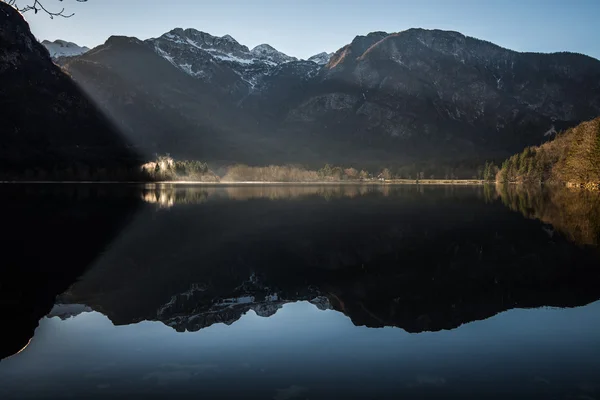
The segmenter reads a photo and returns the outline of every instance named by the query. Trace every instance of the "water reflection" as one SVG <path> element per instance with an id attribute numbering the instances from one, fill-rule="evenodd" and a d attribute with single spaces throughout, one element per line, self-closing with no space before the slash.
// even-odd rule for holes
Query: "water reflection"
<path id="1" fill-rule="evenodd" d="M 568 189 L 561 186 L 548 186 L 486 185 L 476 188 L 464 188 L 451 185 L 442 186 L 418 185 L 340 184 L 274 185 L 251 184 L 232 186 L 209 185 L 201 186 L 192 186 L 168 184 L 152 184 L 145 186 L 141 192 L 141 199 L 147 203 L 155 204 L 162 208 L 170 208 L 177 204 L 201 204 L 209 200 L 234 200 L 267 199 L 273 200 L 296 199 L 309 196 L 315 196 L 331 199 L 346 197 L 351 198 L 373 194 L 377 194 L 385 197 L 431 193 L 435 196 L 447 198 L 469 195 L 482 199 L 489 204 L 500 200 L 506 206 L 512 210 L 520 212 L 527 218 L 537 219 L 551 225 L 575 243 L 587 245 L 598 245 L 600 238 L 600 192 Z"/>
<path id="2" fill-rule="evenodd" d="M 0 219 L 2 223 L 2 239 L 0 243 L 0 253 L 2 257 L 0 264 L 0 312 L 7 321 L 11 321 L 10 328 L 3 331 L 3 339 L 0 345 L 0 359 L 15 353 L 26 345 L 32 336 L 39 319 L 48 313 L 54 304 L 57 295 L 65 291 L 85 270 L 113 239 L 136 211 L 141 202 L 137 197 L 131 195 L 131 189 L 123 188 L 116 190 L 106 185 L 0 185 Z"/>
<path id="3" fill-rule="evenodd" d="M 297 199 L 306 196 L 319 196 L 327 199 L 341 197 L 353 198 L 372 192 L 380 193 L 385 196 L 389 194 L 389 187 L 378 185 L 338 185 L 334 184 L 328 185 L 252 185 L 224 186 L 209 186 L 205 187 L 162 185 L 148 185 L 142 194 L 142 199 L 146 202 L 157 205 L 163 208 L 168 208 L 178 204 L 200 204 L 210 199 L 232 200 L 267 199 L 274 200 Z"/>
<path id="4" fill-rule="evenodd" d="M 543 189 L 539 186 L 528 187 L 514 186 L 499 186 L 499 192 L 503 203 L 512 210 L 518 211 L 528 218 L 538 219 L 548 224 L 567 237 L 571 241 L 583 245 L 598 245 L 600 241 L 600 192 L 596 191 L 569 189 L 551 186 Z"/>
<path id="5" fill-rule="evenodd" d="M 454 328 L 471 321 L 489 317 L 507 309 L 550 305 L 566 307 L 584 305 L 599 298 L 600 272 L 597 267 L 598 254 L 594 248 L 581 249 L 559 234 L 549 237 L 546 224 L 523 218 L 504 207 L 500 201 L 490 201 L 483 188 L 328 185 L 307 186 L 169 187 L 163 190 L 146 189 L 144 196 L 172 206 L 169 210 L 151 207 L 144 209 L 85 275 L 59 299 L 64 303 L 85 304 L 104 313 L 116 324 L 124 325 L 144 320 L 160 321 L 178 331 L 196 331 L 217 323 L 231 324 L 251 309 L 264 316 L 272 315 L 287 302 L 308 301 L 345 313 L 355 324 L 372 327 L 395 326 L 411 332 L 435 331 Z"/>
<path id="6" fill-rule="evenodd" d="M 86 313 L 64 320 L 52 318 L 42 320 L 34 341 L 25 352 L 0 364 L 0 395 L 3 399 L 19 397 L 63 398 L 67 387 L 72 398 L 155 397 L 286 399 L 377 398 L 385 399 L 408 398 L 584 398 L 596 396 L 599 390 L 600 349 L 597 333 L 600 329 L 600 302 L 572 310 L 549 309 L 515 310 L 449 331 L 412 335 L 395 328 L 373 329 L 355 326 L 343 314 L 327 310 L 323 311 L 305 301 L 286 305 L 269 319 L 250 311 L 232 326 L 217 324 L 196 333 L 178 333 L 159 323 L 148 322 L 116 327 L 103 315 L 96 312 Z"/>
<path id="7" fill-rule="evenodd" d="M 462 188 L 450 185 L 444 186 L 419 185 L 343 184 L 334 183 L 332 184 L 282 184 L 278 185 L 244 184 L 226 186 L 209 184 L 200 186 L 175 184 L 149 184 L 144 187 L 141 194 L 142 200 L 148 203 L 157 205 L 162 208 L 169 208 L 177 204 L 201 204 L 209 200 L 234 200 L 267 199 L 273 200 L 300 199 L 304 197 L 315 196 L 326 199 L 351 198 L 373 194 L 377 194 L 385 197 L 403 195 L 432 193 L 436 196 L 452 197 L 458 195 L 476 195 L 480 197 L 485 195 L 480 191 L 469 188 Z"/>
<path id="8" fill-rule="evenodd" d="M 199 371 L 188 365 L 213 365 L 209 354 L 228 354 L 235 363 L 261 363 L 263 358 L 250 344 L 263 348 L 273 339 L 273 350 L 285 355 L 291 345 L 307 353 L 306 363 L 293 363 L 283 381 L 274 373 L 262 378 L 252 375 L 244 377 L 270 398 L 290 396 L 324 396 L 311 367 L 319 353 L 311 343 L 322 342 L 321 352 L 354 332 L 361 332 L 352 345 L 340 346 L 331 358 L 323 361 L 322 380 L 357 382 L 376 375 L 371 391 L 382 385 L 389 393 L 431 388 L 430 396 L 461 388 L 449 382 L 469 383 L 451 376 L 453 368 L 432 369 L 431 365 L 466 365 L 463 370 L 477 375 L 480 362 L 490 362 L 498 368 L 489 372 L 498 386 L 505 377 L 500 368 L 509 368 L 501 354 L 513 353 L 510 363 L 518 363 L 525 348 L 530 356 L 560 361 L 553 346 L 563 346 L 563 353 L 584 354 L 584 347 L 555 342 L 570 335 L 581 335 L 589 351 L 600 331 L 589 313 L 573 307 L 597 310 L 600 288 L 597 241 L 598 213 L 596 194 L 487 187 L 347 185 L 302 186 L 81 186 L 51 186 L 2 189 L 0 201 L 13 240 L 3 243 L 4 258 L 20 269 L 2 268 L 1 312 L 15 317 L 2 355 L 14 354 L 30 340 L 38 319 L 47 314 L 27 350 L 0 364 L 0 376 L 12 369 L 38 381 L 45 391 L 52 380 L 59 380 L 58 393 L 83 365 L 93 377 L 95 366 L 139 348 L 129 365 L 101 381 L 85 379 L 76 390 L 88 390 L 90 382 L 121 395 L 127 391 L 122 379 L 147 378 L 134 386 L 137 393 L 182 378 L 181 394 L 205 373 L 222 383 L 208 367 Z M 548 340 L 539 355 L 531 342 L 502 342 L 494 331 L 502 321 L 524 337 L 544 338 L 532 321 L 547 327 Z M 59 350 L 72 354 L 69 369 L 53 375 L 30 364 L 49 352 L 46 363 L 55 362 Z M 526 386 L 537 394 L 541 382 L 566 384 L 556 369 L 541 374 L 536 363 Z M 465 359 L 434 344 L 453 337 L 473 356 Z M 503 311 L 547 306 L 566 308 L 551 318 L 563 319 L 564 327 L 549 323 L 547 310 L 514 311 L 494 317 Z M 397 353 L 393 363 L 378 340 L 391 346 L 417 345 L 420 350 L 411 355 Z M 304 333 L 299 326 L 303 321 L 313 328 L 342 320 L 344 328 Z M 476 360 L 476 345 L 466 345 L 478 326 L 495 327 L 479 331 L 483 359 Z M 267 334 L 246 324 L 249 319 L 275 330 Z M 267 370 L 277 371 L 284 359 L 274 357 Z M 301 365 L 309 371 L 305 382 L 296 379 Z M 590 361 L 577 374 L 594 376 Z M 235 379 L 245 376 L 231 364 L 218 370 L 235 370 Z M 411 376 L 394 387 L 392 376 Z M 514 379 L 525 379 L 524 370 L 514 369 Z M 223 338 L 199 340 L 213 335 L 205 332 L 220 332 Z M 185 347 L 204 350 L 186 356 Z M 180 371 L 162 365 L 185 365 Z M 166 349 L 156 355 L 157 342 Z M 16 394 L 16 383 L 5 394 Z M 276 342 L 270 335 L 288 338 Z M 154 370 L 143 366 L 151 360 Z M 97 325 L 97 333 L 86 330 Z M 239 352 L 249 355 L 241 361 Z"/>

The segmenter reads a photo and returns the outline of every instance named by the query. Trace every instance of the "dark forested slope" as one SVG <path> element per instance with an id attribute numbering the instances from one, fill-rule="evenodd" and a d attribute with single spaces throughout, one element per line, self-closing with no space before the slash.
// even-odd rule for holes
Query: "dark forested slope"
<path id="1" fill-rule="evenodd" d="M 24 178 L 36 179 L 59 178 L 91 178 L 95 176 L 110 178 L 134 174 L 141 159 L 129 144 L 68 76 L 52 62 L 48 51 L 31 33 L 28 25 L 17 11 L 3 2 L 0 2 L 0 173 L 0 179 Z"/>

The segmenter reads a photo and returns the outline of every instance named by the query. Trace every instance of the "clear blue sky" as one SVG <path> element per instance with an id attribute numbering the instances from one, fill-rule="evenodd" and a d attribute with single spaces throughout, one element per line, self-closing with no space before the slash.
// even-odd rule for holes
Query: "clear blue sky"
<path id="1" fill-rule="evenodd" d="M 398 32 L 412 27 L 433 28 L 458 31 L 466 35 L 484 39 L 514 50 L 543 52 L 568 51 L 583 53 L 600 59 L 600 0 L 509 0 L 503 1 L 479 0 L 250 0 L 90 0 L 86 3 L 78 3 L 74 0 L 45 0 L 48 7 L 65 7 L 76 14 L 73 18 L 50 20 L 46 15 L 25 15 L 38 39 L 63 39 L 91 47 L 101 44 L 112 34 L 133 36 L 143 39 L 158 36 L 176 27 L 193 28 L 219 36 L 229 34 L 250 48 L 258 44 L 267 43 L 290 55 L 305 58 L 322 51 L 334 51 L 348 43 L 357 35 L 375 31 Z"/>

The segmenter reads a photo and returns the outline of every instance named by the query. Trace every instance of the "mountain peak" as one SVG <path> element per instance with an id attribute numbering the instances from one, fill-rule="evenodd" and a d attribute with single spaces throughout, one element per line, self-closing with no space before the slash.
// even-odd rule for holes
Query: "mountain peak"
<path id="1" fill-rule="evenodd" d="M 140 44 L 144 43 L 141 40 L 134 37 L 122 36 L 116 35 L 112 35 L 114 36 L 111 36 L 106 40 L 105 45 L 115 45 Z"/>
<path id="2" fill-rule="evenodd" d="M 232 53 L 241 52 L 249 52 L 249 50 L 246 46 L 242 45 L 229 35 L 225 35 L 221 37 L 211 35 L 211 34 L 192 28 L 182 29 L 184 28 L 176 28 L 159 37 L 158 39 L 150 39 L 150 41 L 167 41 L 186 46 L 191 46 L 198 49 L 214 49 L 220 51 Z"/>
<path id="3" fill-rule="evenodd" d="M 72 57 L 87 53 L 90 49 L 84 46 L 80 46 L 74 43 L 58 39 L 52 42 L 48 40 L 44 40 L 40 43 L 45 46 L 48 50 L 50 54 L 51 58 L 56 59 L 60 57 Z"/>
<path id="4" fill-rule="evenodd" d="M 251 52 L 254 56 L 260 59 L 277 64 L 280 64 L 293 61 L 297 61 L 297 58 L 289 56 L 277 50 L 268 44 L 260 44 L 252 49 Z"/>
<path id="5" fill-rule="evenodd" d="M 256 46 L 251 50 L 253 53 L 258 52 L 273 52 L 278 51 L 270 45 L 265 43 Z"/>
<path id="6" fill-rule="evenodd" d="M 233 37 L 228 34 L 227 34 L 223 36 L 222 35 L 221 39 L 237 44 L 239 44 Z"/>
<path id="7" fill-rule="evenodd" d="M 326 65 L 329 61 L 333 55 L 333 53 L 331 53 L 321 52 L 321 53 L 314 55 L 309 58 L 308 57 L 308 61 L 311 61 L 319 65 Z"/>
<path id="8" fill-rule="evenodd" d="M 267 44 L 258 45 L 251 50 L 246 46 L 241 44 L 229 35 L 218 36 L 192 29 L 176 28 L 158 38 L 146 40 L 155 52 L 183 71 L 192 76 L 208 82 L 221 82 L 224 87 L 240 77 L 249 90 L 254 90 L 262 79 L 273 71 L 277 66 L 298 60 L 279 51 Z"/>

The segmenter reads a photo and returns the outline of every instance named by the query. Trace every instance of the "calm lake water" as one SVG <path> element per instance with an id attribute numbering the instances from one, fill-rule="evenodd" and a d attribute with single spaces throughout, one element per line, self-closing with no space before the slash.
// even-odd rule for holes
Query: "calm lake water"
<path id="1" fill-rule="evenodd" d="M 10 185 L 0 187 L 0 207 L 5 239 L 0 244 L 5 263 L 0 268 L 0 308 L 5 322 L 0 352 L 0 398 L 182 398 L 330 399 L 471 398 L 600 399 L 600 208 L 597 194 L 559 190 L 442 186 L 262 186 Z"/>

